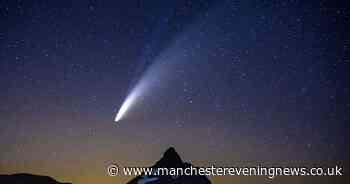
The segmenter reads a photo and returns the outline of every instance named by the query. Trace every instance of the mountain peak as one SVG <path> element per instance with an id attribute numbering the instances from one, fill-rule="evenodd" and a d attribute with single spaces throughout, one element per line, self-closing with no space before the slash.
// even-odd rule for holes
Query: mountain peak
<path id="1" fill-rule="evenodd" d="M 163 158 L 165 157 L 166 158 L 170 157 L 169 158 L 173 159 L 175 158 L 176 160 L 180 160 L 182 162 L 181 158 L 180 157 L 176 151 L 174 147 L 172 147 L 168 148 L 165 152 L 164 151 Z"/>
<path id="2" fill-rule="evenodd" d="M 168 167 L 166 168 L 175 167 L 179 167 L 183 165 L 183 162 L 181 158 L 176 151 L 174 147 L 169 147 L 164 153 L 162 158 L 156 163 L 155 167 Z"/>
<path id="3" fill-rule="evenodd" d="M 136 177 L 127 183 L 128 184 L 138 184 L 142 183 L 157 184 L 182 183 L 180 184 L 194 184 L 192 183 L 201 184 L 211 184 L 210 180 L 205 176 L 197 175 L 182 175 L 174 177 L 170 175 L 154 175 L 148 176 L 143 174 L 141 175 Z M 183 162 L 181 158 L 176 151 L 174 147 L 169 147 L 164 153 L 161 159 L 155 163 L 156 164 L 151 167 L 154 168 L 187 168 L 193 165 L 191 163 Z"/>
<path id="4" fill-rule="evenodd" d="M 165 152 L 165 153 L 170 152 L 176 152 L 175 148 L 173 147 L 169 147 Z"/>

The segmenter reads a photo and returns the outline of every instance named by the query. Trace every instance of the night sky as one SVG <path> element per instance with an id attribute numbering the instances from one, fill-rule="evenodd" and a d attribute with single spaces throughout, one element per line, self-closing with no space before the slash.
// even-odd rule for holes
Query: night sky
<path id="1" fill-rule="evenodd" d="M 77 184 L 100 183 L 125 183 L 131 177 L 107 177 L 105 167 L 112 162 L 127 166 L 149 166 L 156 162 L 168 147 L 174 146 L 184 160 L 189 161 L 198 166 L 241 166 L 261 164 L 279 166 L 339 165 L 344 167 L 350 160 L 349 138 L 350 104 L 350 8 L 345 1 L 302 1 L 296 0 L 246 1 L 206 1 L 202 0 L 146 1 L 30 1 L 0 0 L 0 145 L 0 173 L 13 173 L 24 172 L 51 176 L 59 180 Z M 151 76 L 149 87 L 121 122 L 114 122 L 115 116 L 127 95 L 145 76 Z M 214 177 L 211 182 L 219 184 L 263 182 L 266 178 Z M 310 183 L 310 178 L 276 178 L 272 183 Z M 324 183 L 332 183 L 332 179 L 328 180 L 321 178 Z"/>

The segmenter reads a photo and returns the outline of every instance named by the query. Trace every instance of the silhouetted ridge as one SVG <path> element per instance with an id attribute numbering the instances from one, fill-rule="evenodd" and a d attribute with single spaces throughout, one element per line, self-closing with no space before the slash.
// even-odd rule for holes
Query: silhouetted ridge
<path id="1" fill-rule="evenodd" d="M 23 173 L 18 173 L 20 174 L 4 175 L 0 175 L 0 183 L 7 184 L 71 184 L 69 183 L 61 183 L 57 181 L 50 177 L 46 176 L 35 175 L 31 174 Z"/>
<path id="2" fill-rule="evenodd" d="M 173 147 L 171 147 L 167 149 L 163 155 L 163 156 L 153 167 L 159 168 L 162 167 L 162 168 L 181 167 L 183 164 L 183 162 L 181 158 L 178 154 Z"/>
<path id="3" fill-rule="evenodd" d="M 192 176 L 184 176 L 186 175 L 178 176 L 163 175 L 159 176 L 154 174 L 153 175 L 149 175 L 147 176 L 143 174 L 143 175 L 137 177 L 128 182 L 128 184 L 168 184 L 172 183 L 181 184 L 211 184 L 211 183 L 206 176 L 198 176 L 200 175 Z M 152 168 L 170 168 L 168 169 L 175 168 L 187 168 L 193 166 L 189 163 L 187 163 L 183 162 L 181 158 L 173 147 L 170 147 L 164 152 L 163 157 L 152 166 Z"/>

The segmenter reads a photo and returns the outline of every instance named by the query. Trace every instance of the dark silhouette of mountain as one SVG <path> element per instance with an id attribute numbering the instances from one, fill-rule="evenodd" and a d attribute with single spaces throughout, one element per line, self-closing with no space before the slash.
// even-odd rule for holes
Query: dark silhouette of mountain
<path id="1" fill-rule="evenodd" d="M 175 176 L 165 175 L 160 176 L 152 175 L 147 175 L 147 177 L 144 173 L 143 175 L 139 176 L 136 177 L 127 183 L 128 184 L 211 184 L 210 180 L 205 176 L 195 175 L 188 176 L 186 175 Z M 160 160 L 155 163 L 151 168 L 187 168 L 191 167 L 195 167 L 190 164 L 191 163 L 183 162 L 181 158 L 172 146 L 165 151 L 165 152 Z"/>
<path id="2" fill-rule="evenodd" d="M 0 175 L 0 183 L 3 184 L 72 184 L 70 183 L 61 183 L 57 181 L 50 177 L 46 176 L 33 175 L 31 174 L 19 173 L 21 174 L 4 175 Z"/>

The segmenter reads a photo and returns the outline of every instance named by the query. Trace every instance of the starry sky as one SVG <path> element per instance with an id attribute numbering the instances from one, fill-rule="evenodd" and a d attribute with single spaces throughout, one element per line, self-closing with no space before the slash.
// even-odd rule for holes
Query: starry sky
<path id="1" fill-rule="evenodd" d="M 346 1 L 256 0 L 232 0 L 216 1 L 194 0 L 159 1 L 155 0 L 101 1 L 42 1 L 0 0 L 0 103 L 0 173 L 12 173 L 25 172 L 52 176 L 57 179 L 77 184 L 100 183 L 125 183 L 131 177 L 108 177 L 105 171 L 106 166 L 111 163 L 129 166 L 148 166 L 157 161 L 168 147 L 174 146 L 184 160 L 189 161 L 198 166 L 241 166 L 261 164 L 278 166 L 285 165 L 302 166 L 336 164 L 346 167 L 350 160 L 350 152 L 347 141 L 349 137 L 350 103 L 349 67 L 350 63 L 350 9 Z M 117 111 L 130 91 L 147 73 L 155 79 L 147 93 L 141 97 L 121 123 L 113 122 Z M 211 182 L 227 184 L 235 182 L 244 183 L 263 182 L 266 178 L 213 177 Z M 271 183 L 310 183 L 310 178 L 281 178 Z M 333 178 L 321 179 L 323 183 L 333 183 Z"/>

